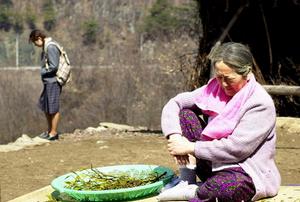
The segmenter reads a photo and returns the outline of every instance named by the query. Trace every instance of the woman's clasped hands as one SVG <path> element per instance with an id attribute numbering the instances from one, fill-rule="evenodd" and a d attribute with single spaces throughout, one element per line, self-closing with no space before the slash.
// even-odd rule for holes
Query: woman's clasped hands
<path id="1" fill-rule="evenodd" d="M 169 137 L 167 146 L 169 153 L 175 157 L 175 161 L 180 165 L 185 165 L 189 163 L 189 155 L 194 155 L 194 149 L 195 143 L 193 142 L 191 142 L 185 137 L 180 134 L 173 134 Z"/>

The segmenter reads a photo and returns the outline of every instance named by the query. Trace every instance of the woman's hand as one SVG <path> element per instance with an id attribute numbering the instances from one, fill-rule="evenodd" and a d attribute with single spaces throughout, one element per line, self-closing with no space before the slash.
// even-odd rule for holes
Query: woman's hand
<path id="1" fill-rule="evenodd" d="M 193 142 L 191 142 L 186 138 L 179 134 L 175 134 L 171 135 L 168 141 L 168 145 L 167 145 L 169 153 L 174 156 L 181 155 L 187 155 L 189 154 L 194 155 L 194 147 L 195 143 Z"/>
<path id="2" fill-rule="evenodd" d="M 187 155 L 175 155 L 174 157 L 176 164 L 181 165 L 185 165 L 189 164 L 189 156 Z"/>

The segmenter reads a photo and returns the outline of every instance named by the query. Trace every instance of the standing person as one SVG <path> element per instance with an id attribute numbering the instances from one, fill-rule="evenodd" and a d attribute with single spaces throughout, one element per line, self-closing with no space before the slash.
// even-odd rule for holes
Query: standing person
<path id="1" fill-rule="evenodd" d="M 161 121 L 163 133 L 168 139 L 168 151 L 175 159 L 180 168 L 180 182 L 175 186 L 165 190 L 158 196 L 158 200 L 188 200 L 192 202 L 210 201 L 235 202 L 257 200 L 262 198 L 275 196 L 278 192 L 280 186 L 281 178 L 274 159 L 275 155 L 276 134 L 275 130 L 276 112 L 272 98 L 256 80 L 251 71 L 254 64 L 252 55 L 248 47 L 240 43 L 228 42 L 230 43 L 219 44 L 214 47 L 209 55 L 210 60 L 215 72 L 215 77 L 208 82 L 208 84 L 191 92 L 187 92 L 179 94 L 170 100 L 163 108 Z M 196 184 L 196 174 L 202 182 Z"/>
<path id="2" fill-rule="evenodd" d="M 39 137 L 50 140 L 55 140 L 59 139 L 59 135 L 57 130 L 60 117 L 59 108 L 59 99 L 62 89 L 56 78 L 56 73 L 58 69 L 59 64 L 60 52 L 57 46 L 53 44 L 47 45 L 53 39 L 51 37 L 47 37 L 43 31 L 39 30 L 34 30 L 30 33 L 29 40 L 36 46 L 43 49 L 41 56 L 41 79 L 43 83 L 43 90 L 38 103 L 39 108 L 43 111 L 47 120 L 48 130 L 42 133 Z"/>

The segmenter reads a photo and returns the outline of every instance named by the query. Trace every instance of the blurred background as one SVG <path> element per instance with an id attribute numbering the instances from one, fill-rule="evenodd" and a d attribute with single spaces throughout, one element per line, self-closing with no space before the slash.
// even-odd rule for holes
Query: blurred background
<path id="1" fill-rule="evenodd" d="M 67 52 L 73 68 L 72 82 L 63 89 L 61 104 L 61 120 L 59 128 L 61 132 L 71 132 L 76 129 L 96 126 L 101 122 L 112 122 L 146 127 L 153 131 L 160 131 L 160 116 L 162 108 L 167 101 L 178 93 L 187 90 L 192 90 L 207 82 L 209 78 L 209 64 L 205 57 L 217 40 L 242 42 L 250 46 L 259 66 L 254 70 L 261 84 L 274 84 L 299 85 L 300 72 L 299 67 L 299 33 L 296 29 L 299 18 L 299 2 L 291 0 L 276 0 L 265 2 L 259 0 L 234 2 L 226 0 L 219 1 L 183 0 L 21 0 L 0 0 L 0 144 L 13 141 L 24 133 L 34 137 L 46 129 L 46 121 L 43 114 L 37 107 L 37 101 L 42 89 L 39 68 L 41 50 L 28 42 L 28 37 L 32 29 L 41 29 L 61 44 Z M 287 116 L 300 117 L 300 101 L 298 96 L 273 96 L 276 104 L 278 116 Z"/>

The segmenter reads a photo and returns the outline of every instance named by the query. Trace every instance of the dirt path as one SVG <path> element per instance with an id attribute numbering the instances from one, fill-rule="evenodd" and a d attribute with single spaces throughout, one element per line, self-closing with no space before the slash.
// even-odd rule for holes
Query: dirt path
<path id="1" fill-rule="evenodd" d="M 73 134 L 64 134 L 59 141 L 52 142 L 41 145 L 26 148 L 18 151 L 4 152 L 0 152 L 0 181 L 1 189 L 0 191 L 1 201 L 7 201 L 50 184 L 53 179 L 65 173 L 91 167 L 89 166 L 97 167 L 121 164 L 156 164 L 169 167 L 177 172 L 176 166 L 173 160 L 169 155 L 166 148 L 166 141 L 161 134 L 157 134 L 134 132 L 122 132 L 114 130 L 106 130 L 104 131 L 96 131 L 89 133 L 82 133 L 78 131 Z M 300 184 L 300 134 L 294 131 L 287 133 L 283 133 L 288 130 L 283 126 L 279 129 L 278 144 L 276 160 L 282 176 L 282 185 L 293 184 Z"/>

